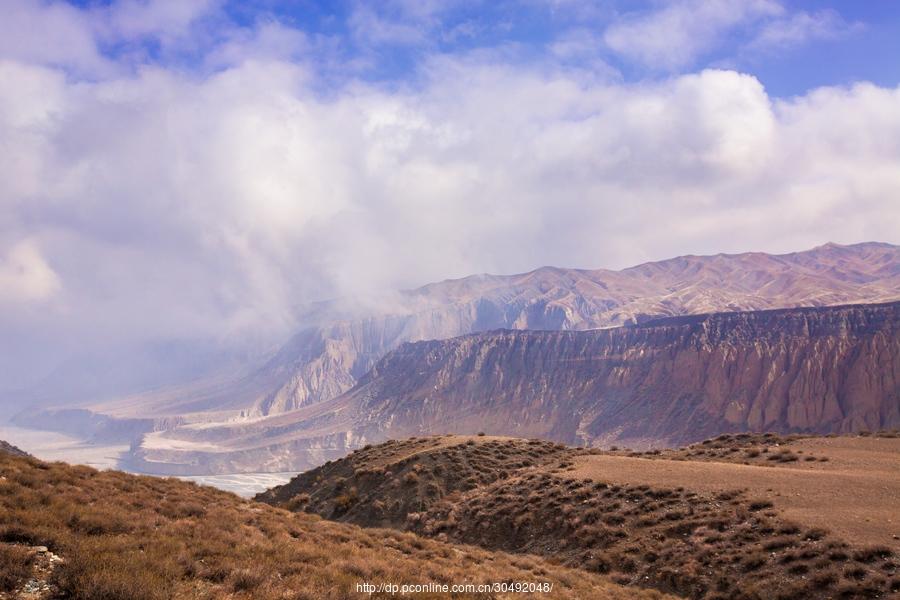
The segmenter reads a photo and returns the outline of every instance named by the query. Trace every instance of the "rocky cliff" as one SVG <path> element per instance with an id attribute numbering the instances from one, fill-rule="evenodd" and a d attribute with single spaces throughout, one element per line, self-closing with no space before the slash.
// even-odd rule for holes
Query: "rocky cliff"
<path id="1" fill-rule="evenodd" d="M 368 428 L 413 432 L 486 430 L 491 433 L 542 437 L 574 444 L 678 445 L 730 431 L 840 432 L 900 425 L 900 303 L 881 305 L 795 309 L 703 315 L 656 320 L 641 325 L 586 332 L 501 331 L 441 341 L 406 344 L 380 362 L 352 393 Z"/>
<path id="2" fill-rule="evenodd" d="M 300 470 L 372 441 L 432 433 L 489 434 L 544 438 L 571 444 L 595 446 L 625 445 L 640 448 L 685 444 L 727 432 L 758 431 L 827 433 L 900 426 L 900 307 L 900 303 L 725 313 L 658 319 L 635 325 L 591 331 L 494 331 L 444 340 L 407 343 L 387 355 L 348 392 L 336 398 L 276 416 L 222 426 L 184 427 L 161 433 L 134 453 L 132 466 L 140 468 L 178 462 L 180 471 L 240 469 L 242 464 L 258 463 L 271 470 Z"/>

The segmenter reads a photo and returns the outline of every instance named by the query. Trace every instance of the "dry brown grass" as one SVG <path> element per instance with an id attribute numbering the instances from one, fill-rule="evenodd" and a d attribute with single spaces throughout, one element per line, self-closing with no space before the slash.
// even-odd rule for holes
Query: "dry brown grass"
<path id="1" fill-rule="evenodd" d="M 767 496 L 750 496 L 740 488 L 702 494 L 683 488 L 666 489 L 649 485 L 614 484 L 593 478 L 575 478 L 569 466 L 594 451 L 560 448 L 553 444 L 515 440 L 474 441 L 469 438 L 450 445 L 445 438 L 440 446 L 417 441 L 416 452 L 402 451 L 402 442 L 374 447 L 308 473 L 265 496 L 268 501 L 287 503 L 300 496 L 294 507 L 362 525 L 388 524 L 440 539 L 518 553 L 541 554 L 588 572 L 605 573 L 618 583 L 659 589 L 694 598 L 789 598 L 806 599 L 890 593 L 898 574 L 891 548 L 854 549 L 821 528 L 804 527 L 782 519 Z M 782 450 L 791 440 L 774 436 L 725 437 L 701 446 L 728 456 L 742 455 L 740 443 L 758 449 L 761 462 L 771 453 L 779 464 L 795 462 Z M 359 489 L 359 497 L 351 510 L 341 511 L 335 501 L 346 488 Z M 653 455 L 685 459 L 674 451 Z M 415 485 L 406 484 L 406 474 L 415 474 Z M 791 456 L 803 456 L 802 451 L 789 451 Z M 424 492 L 432 485 L 439 493 Z M 708 453 L 702 460 L 714 460 Z"/>
<path id="2" fill-rule="evenodd" d="M 0 543 L 0 592 L 11 592 L 21 585 L 30 576 L 34 559 L 34 555 L 25 548 L 18 546 L 8 544 Z"/>
<path id="3" fill-rule="evenodd" d="M 517 440 L 508 438 L 435 436 L 401 441 L 392 441 L 358 450 L 344 459 L 328 463 L 319 468 L 300 475 L 290 482 L 259 495 L 257 499 L 294 510 L 300 509 L 332 519 L 368 526 L 404 527 L 408 514 L 422 511 L 440 499 L 506 478 L 518 470 L 542 466 L 558 466 L 560 460 L 570 454 L 572 450 L 562 445 L 540 440 Z"/>
<path id="4" fill-rule="evenodd" d="M 0 590 L 0 599 L 28 577 L 27 546 L 45 545 L 64 559 L 49 577 L 57 596 L 77 600 L 150 600 L 176 598 L 279 598 L 304 599 L 364 597 L 354 592 L 356 584 L 363 581 L 405 583 L 445 582 L 546 581 L 554 584 L 554 598 L 632 598 L 632 592 L 618 588 L 602 577 L 592 577 L 533 558 L 494 553 L 471 547 L 449 545 L 394 530 L 367 529 L 325 521 L 314 515 L 298 514 L 241 499 L 232 494 L 178 480 L 154 478 L 39 461 L 0 453 L 0 560 L 6 592 Z"/>

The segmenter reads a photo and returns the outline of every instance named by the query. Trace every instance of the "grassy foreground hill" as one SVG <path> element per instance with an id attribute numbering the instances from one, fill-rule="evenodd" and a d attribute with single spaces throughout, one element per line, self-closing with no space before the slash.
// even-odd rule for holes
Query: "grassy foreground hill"
<path id="1" fill-rule="evenodd" d="M 544 556 L 587 572 L 609 574 L 614 581 L 641 589 L 651 588 L 691 598 L 760 600 L 764 599 L 887 598 L 900 593 L 897 557 L 900 550 L 900 441 L 895 432 L 877 436 L 822 437 L 730 434 L 682 449 L 641 453 L 570 448 L 544 441 L 480 436 L 437 436 L 371 446 L 304 474 L 257 497 L 264 501 L 336 520 L 370 526 L 394 527 L 451 542 L 474 544 L 487 549 Z"/>
<path id="2" fill-rule="evenodd" d="M 530 582 L 552 584 L 551 598 L 593 598 L 613 600 L 663 598 L 663 594 L 630 590 L 610 582 L 607 578 L 558 566 L 540 558 L 506 554 L 425 539 L 415 534 L 386 529 L 369 529 L 326 521 L 315 515 L 297 514 L 184 481 L 131 475 L 115 471 L 97 471 L 88 467 L 46 462 L 0 450 L 0 598 L 70 598 L 78 600 L 124 600 L 250 598 L 300 599 L 389 597 L 357 593 L 357 583 L 391 584 Z M 415 598 L 505 598 L 513 595 L 492 593 L 416 594 Z"/>

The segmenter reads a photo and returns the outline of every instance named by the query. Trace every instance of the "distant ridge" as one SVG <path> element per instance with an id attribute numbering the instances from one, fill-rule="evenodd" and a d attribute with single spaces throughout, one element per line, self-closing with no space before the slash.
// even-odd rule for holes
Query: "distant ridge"
<path id="1" fill-rule="evenodd" d="M 622 445 L 641 449 L 681 445 L 729 432 L 827 433 L 900 427 L 900 302 L 880 304 L 720 313 L 662 319 L 634 326 L 582 331 L 532 331 L 498 330 L 449 339 L 406 343 L 383 358 L 354 388 L 339 397 L 280 415 L 219 426 L 185 427 L 148 435 L 145 444 L 133 452 L 131 466 L 138 469 L 170 469 L 174 472 L 239 470 L 250 465 L 265 465 L 268 470 L 303 470 L 371 442 L 428 434 L 487 434 L 546 439 L 579 446 Z"/>
<path id="2" fill-rule="evenodd" d="M 0 452 L 17 456 L 30 456 L 29 454 L 3 440 L 0 440 Z"/>
<path id="3" fill-rule="evenodd" d="M 263 415 L 276 414 L 335 397 L 349 389 L 386 353 L 406 341 L 441 339 L 497 329 L 584 330 L 634 323 L 656 318 L 701 313 L 885 302 L 900 299 L 900 247 L 888 243 L 871 242 L 842 246 L 832 242 L 807 251 L 776 255 L 757 252 L 703 256 L 690 255 L 638 265 L 618 271 L 543 267 L 520 275 L 476 275 L 427 285 L 363 304 L 338 301 L 317 304 L 306 319 L 311 324 L 300 332 L 257 372 L 225 387 L 217 380 L 210 390 L 192 388 L 182 393 L 166 392 L 158 411 L 153 397 L 143 397 L 134 402 L 106 404 L 100 412 L 133 416 L 167 417 L 188 412 L 244 408 Z"/>

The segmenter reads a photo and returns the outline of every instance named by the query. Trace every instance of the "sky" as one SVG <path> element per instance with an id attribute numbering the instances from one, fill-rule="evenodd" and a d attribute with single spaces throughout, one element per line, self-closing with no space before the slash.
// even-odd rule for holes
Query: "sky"
<path id="1" fill-rule="evenodd" d="M 387 0 L 376 2 L 173 0 L 52 1 L 0 0 L 0 380 L 4 389 L 29 385 L 75 358 L 143 348 L 267 347 L 296 329 L 298 308 L 316 300 L 409 287 L 474 273 L 516 273 L 544 265 L 617 268 L 683 254 L 753 251 L 788 252 L 831 242 L 900 241 L 900 3 L 763 0 L 580 1 L 562 0 Z"/>

